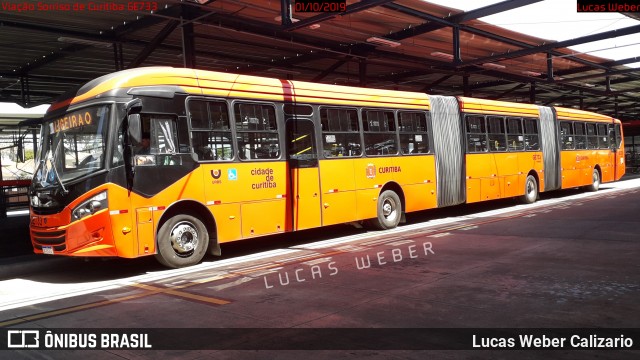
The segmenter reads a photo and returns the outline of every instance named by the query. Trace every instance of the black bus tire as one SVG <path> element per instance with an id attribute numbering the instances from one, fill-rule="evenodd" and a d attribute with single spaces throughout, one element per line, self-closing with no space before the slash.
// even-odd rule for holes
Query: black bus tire
<path id="1" fill-rule="evenodd" d="M 368 221 L 368 225 L 375 229 L 383 230 L 395 228 L 399 223 L 401 219 L 402 205 L 400 198 L 393 190 L 384 190 L 378 198 L 377 207 L 377 217 Z"/>
<path id="2" fill-rule="evenodd" d="M 528 175 L 525 182 L 524 190 L 524 194 L 521 198 L 521 201 L 526 204 L 534 203 L 537 199 L 538 195 L 538 191 L 537 182 L 534 176 Z"/>
<path id="3" fill-rule="evenodd" d="M 600 182 L 601 184 L 600 178 L 600 174 L 598 170 L 597 169 L 593 169 L 592 178 L 592 184 L 586 187 L 588 191 L 595 192 L 599 190 Z"/>
<path id="4" fill-rule="evenodd" d="M 206 227 L 199 218 L 186 214 L 178 214 L 168 219 L 160 228 L 157 234 L 157 252 L 155 256 L 158 261 L 163 265 L 172 268 L 179 268 L 194 265 L 200 262 L 205 254 L 209 244 L 209 236 Z"/>

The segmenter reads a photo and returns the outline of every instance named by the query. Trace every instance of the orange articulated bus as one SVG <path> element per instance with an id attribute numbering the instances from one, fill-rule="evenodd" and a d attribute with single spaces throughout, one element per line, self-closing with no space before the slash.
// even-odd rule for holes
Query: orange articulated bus
<path id="1" fill-rule="evenodd" d="M 623 136 L 619 120 L 585 111 L 503 102 L 329 85 L 187 69 L 141 68 L 117 72 L 95 79 L 51 106 L 43 122 L 36 172 L 30 188 L 32 242 L 36 253 L 75 256 L 113 256 L 131 258 L 153 254 L 167 267 L 182 267 L 198 263 L 207 252 L 220 255 L 220 243 L 341 223 L 363 223 L 380 230 L 396 227 L 407 212 L 508 197 L 520 197 L 525 203 L 535 202 L 539 192 L 584 186 L 596 191 L 601 182 L 617 180 L 624 174 Z"/>

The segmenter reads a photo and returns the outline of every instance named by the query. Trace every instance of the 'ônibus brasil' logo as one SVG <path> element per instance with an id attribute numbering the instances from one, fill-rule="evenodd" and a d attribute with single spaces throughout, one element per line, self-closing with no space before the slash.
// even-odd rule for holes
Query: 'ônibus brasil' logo
<path id="1" fill-rule="evenodd" d="M 376 169 L 375 165 L 370 163 L 370 164 L 367 165 L 366 170 L 366 177 L 370 179 L 371 179 L 375 178 L 376 174 Z"/>

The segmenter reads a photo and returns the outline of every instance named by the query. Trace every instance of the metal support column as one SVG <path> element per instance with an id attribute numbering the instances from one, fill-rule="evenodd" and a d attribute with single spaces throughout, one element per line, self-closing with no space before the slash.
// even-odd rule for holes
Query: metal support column
<path id="1" fill-rule="evenodd" d="M 38 148 L 37 137 L 37 133 L 35 129 L 32 129 L 33 148 L 34 156 L 34 162 L 35 160 L 35 156 L 37 153 Z"/>
<path id="2" fill-rule="evenodd" d="M 117 71 L 121 70 L 120 66 L 118 50 L 118 47 L 116 42 L 114 42 L 113 45 L 114 61 L 114 65 L 115 71 Z"/>
<path id="3" fill-rule="evenodd" d="M 360 86 L 362 87 L 366 87 L 366 82 L 367 64 L 366 59 L 360 59 L 359 62 L 359 76 Z"/>
<path id="4" fill-rule="evenodd" d="M 23 106 L 26 102 L 26 96 L 25 85 L 24 76 L 22 76 L 20 77 L 21 95 L 21 99 Z"/>
<path id="5" fill-rule="evenodd" d="M 119 71 L 124 69 L 124 61 L 123 56 L 122 43 L 118 42 L 113 42 L 114 58 L 115 71 Z"/>
<path id="6" fill-rule="evenodd" d="M 531 82 L 530 85 L 529 97 L 530 97 L 529 101 L 531 104 L 535 104 L 536 98 L 536 84 L 535 82 Z"/>
<path id="7" fill-rule="evenodd" d="M 191 15 L 191 8 L 187 6 L 183 5 L 182 10 L 181 22 L 182 36 L 183 63 L 185 68 L 196 68 L 195 45 L 194 26 L 192 21 L 188 21 L 193 18 Z"/>
<path id="8" fill-rule="evenodd" d="M 281 0 L 281 23 L 283 27 L 288 26 L 292 24 L 292 5 L 291 0 Z"/>
<path id="9" fill-rule="evenodd" d="M 469 97 L 471 97 L 472 96 L 471 91 L 469 84 L 469 76 L 468 74 L 463 76 L 463 92 L 464 96 Z"/>
<path id="10" fill-rule="evenodd" d="M 548 81 L 552 81 L 554 80 L 553 67 L 553 57 L 551 52 L 547 53 L 547 79 Z"/>
<path id="11" fill-rule="evenodd" d="M 453 60 L 454 64 L 458 64 L 462 62 L 461 58 L 460 45 L 460 30 L 458 26 L 454 26 L 452 27 L 453 35 L 453 52 L 454 58 Z"/>
<path id="12" fill-rule="evenodd" d="M 584 105 L 583 92 L 584 91 L 580 90 L 579 95 L 580 95 L 579 104 L 579 108 L 580 110 L 584 110 Z"/>

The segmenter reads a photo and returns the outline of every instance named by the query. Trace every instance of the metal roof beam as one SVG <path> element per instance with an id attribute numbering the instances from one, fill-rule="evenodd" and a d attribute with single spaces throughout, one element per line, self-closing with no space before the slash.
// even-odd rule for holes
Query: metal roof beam
<path id="1" fill-rule="evenodd" d="M 631 63 L 640 62 L 640 57 L 630 57 L 632 58 L 627 58 L 614 61 L 605 62 L 600 64 L 604 69 L 609 69 L 615 66 L 623 65 Z M 587 71 L 591 70 L 588 66 L 576 68 L 556 71 L 556 75 L 561 76 L 570 75 Z M 568 57 L 564 56 L 567 58 L 574 58 L 572 57 Z"/>
<path id="2" fill-rule="evenodd" d="M 448 17 L 451 21 L 459 24 L 470 20 L 474 20 L 483 17 L 492 15 L 511 10 L 532 4 L 542 1 L 543 0 L 507 0 L 502 2 L 490 5 L 470 11 L 461 13 Z"/>
<path id="3" fill-rule="evenodd" d="M 180 5 L 176 5 L 159 10 L 152 15 L 145 16 L 137 20 L 119 26 L 110 32 L 114 38 L 119 38 L 130 34 L 139 30 L 147 29 L 148 28 L 164 22 L 169 18 L 179 18 L 182 10 Z"/>
<path id="4" fill-rule="evenodd" d="M 395 0 L 362 0 L 358 2 L 347 6 L 345 12 L 336 13 L 326 12 L 304 19 L 283 27 L 284 31 L 291 31 L 306 27 L 311 25 L 320 23 L 327 20 L 331 19 L 337 16 L 341 16 L 362 11 L 367 9 L 385 4 Z"/>
<path id="5" fill-rule="evenodd" d="M 602 77 L 606 77 L 614 75 L 619 75 L 632 73 L 636 72 L 640 72 L 640 68 L 626 68 L 628 69 L 613 70 L 602 73 L 592 74 L 581 76 L 570 78 L 566 78 L 562 80 L 557 80 L 554 82 L 561 83 L 568 83 L 572 82 L 585 80 Z"/>
<path id="6" fill-rule="evenodd" d="M 72 44 L 74 45 L 67 46 L 56 52 L 52 54 L 45 57 L 44 60 L 40 59 L 32 63 L 28 63 L 17 69 L 16 73 L 20 74 L 25 75 L 32 71 L 42 67 L 53 62 L 61 59 L 73 54 L 91 47 L 90 45 Z"/>
<path id="7" fill-rule="evenodd" d="M 46 25 L 22 22 L 10 20 L 0 20 L 0 27 L 5 26 L 13 27 L 22 29 L 42 32 L 50 34 L 60 35 L 81 38 L 96 41 L 100 41 L 107 42 L 115 40 L 109 36 L 98 35 L 81 31 L 73 30 Z"/>
<path id="8" fill-rule="evenodd" d="M 128 69 L 136 67 L 143 63 L 154 50 L 174 31 L 179 24 L 178 20 L 170 20 L 166 25 L 142 50 L 129 64 L 126 68 Z"/>
<path id="9" fill-rule="evenodd" d="M 466 25 L 460 25 L 460 30 L 485 37 L 494 40 L 524 48 L 532 48 L 536 46 L 524 42 L 512 39 Z M 561 56 L 566 59 L 586 65 L 583 69 L 588 70 L 592 68 L 609 69 L 610 66 L 615 66 L 609 63 L 603 64 L 595 63 L 587 60 L 581 59 L 575 56 L 569 56 L 553 49 L 550 53 L 557 57 Z M 559 72 L 556 73 L 560 76 Z"/>
<path id="10" fill-rule="evenodd" d="M 433 31 L 447 26 L 452 27 L 456 26 L 454 22 L 439 18 L 429 14 L 397 4 L 387 4 L 385 7 L 410 15 L 418 17 L 428 21 L 435 22 L 442 25 L 436 28 L 434 23 Z M 525 48 L 531 48 L 536 46 L 524 42 L 512 39 L 466 25 L 460 24 L 458 26 L 460 30 L 485 37 L 490 39 Z M 570 60 L 595 68 L 608 69 L 606 66 L 572 56 L 567 56 L 567 55 L 557 51 L 550 51 L 555 56 L 562 56 Z"/>
<path id="11" fill-rule="evenodd" d="M 328 68 L 324 70 L 318 75 L 311 80 L 313 82 L 318 82 L 322 80 L 327 76 L 349 61 L 352 57 L 351 56 L 347 56 L 346 58 L 335 63 Z"/>
<path id="12" fill-rule="evenodd" d="M 615 37 L 628 35 L 640 32 L 640 25 L 637 25 L 624 28 L 581 37 L 563 41 L 546 44 L 534 47 L 528 49 L 524 49 L 476 59 L 464 62 L 459 66 L 466 66 L 493 62 L 501 60 L 510 59 L 540 53 L 547 52 L 554 49 L 568 47 L 580 44 L 613 38 Z"/>
<path id="13" fill-rule="evenodd" d="M 506 91 L 502 92 L 502 93 L 491 98 L 491 99 L 496 100 L 500 99 L 512 93 L 517 90 L 522 88 L 528 85 L 529 84 L 522 83 L 524 84 L 519 84 L 512 88 Z"/>
<path id="14" fill-rule="evenodd" d="M 449 26 L 454 26 L 470 20 L 510 10 L 541 1 L 542 0 L 508 0 L 502 2 L 467 12 L 451 15 L 444 18 L 440 18 L 400 5 L 393 3 L 385 5 L 385 7 L 422 18 L 431 21 L 411 28 L 409 28 L 384 36 L 393 40 L 401 40 L 416 36 L 440 29 Z"/>
<path id="15" fill-rule="evenodd" d="M 430 84 L 426 86 L 421 90 L 424 92 L 428 92 L 432 90 L 435 87 L 445 81 L 454 76 L 453 74 L 448 74 L 438 79 Z"/>

